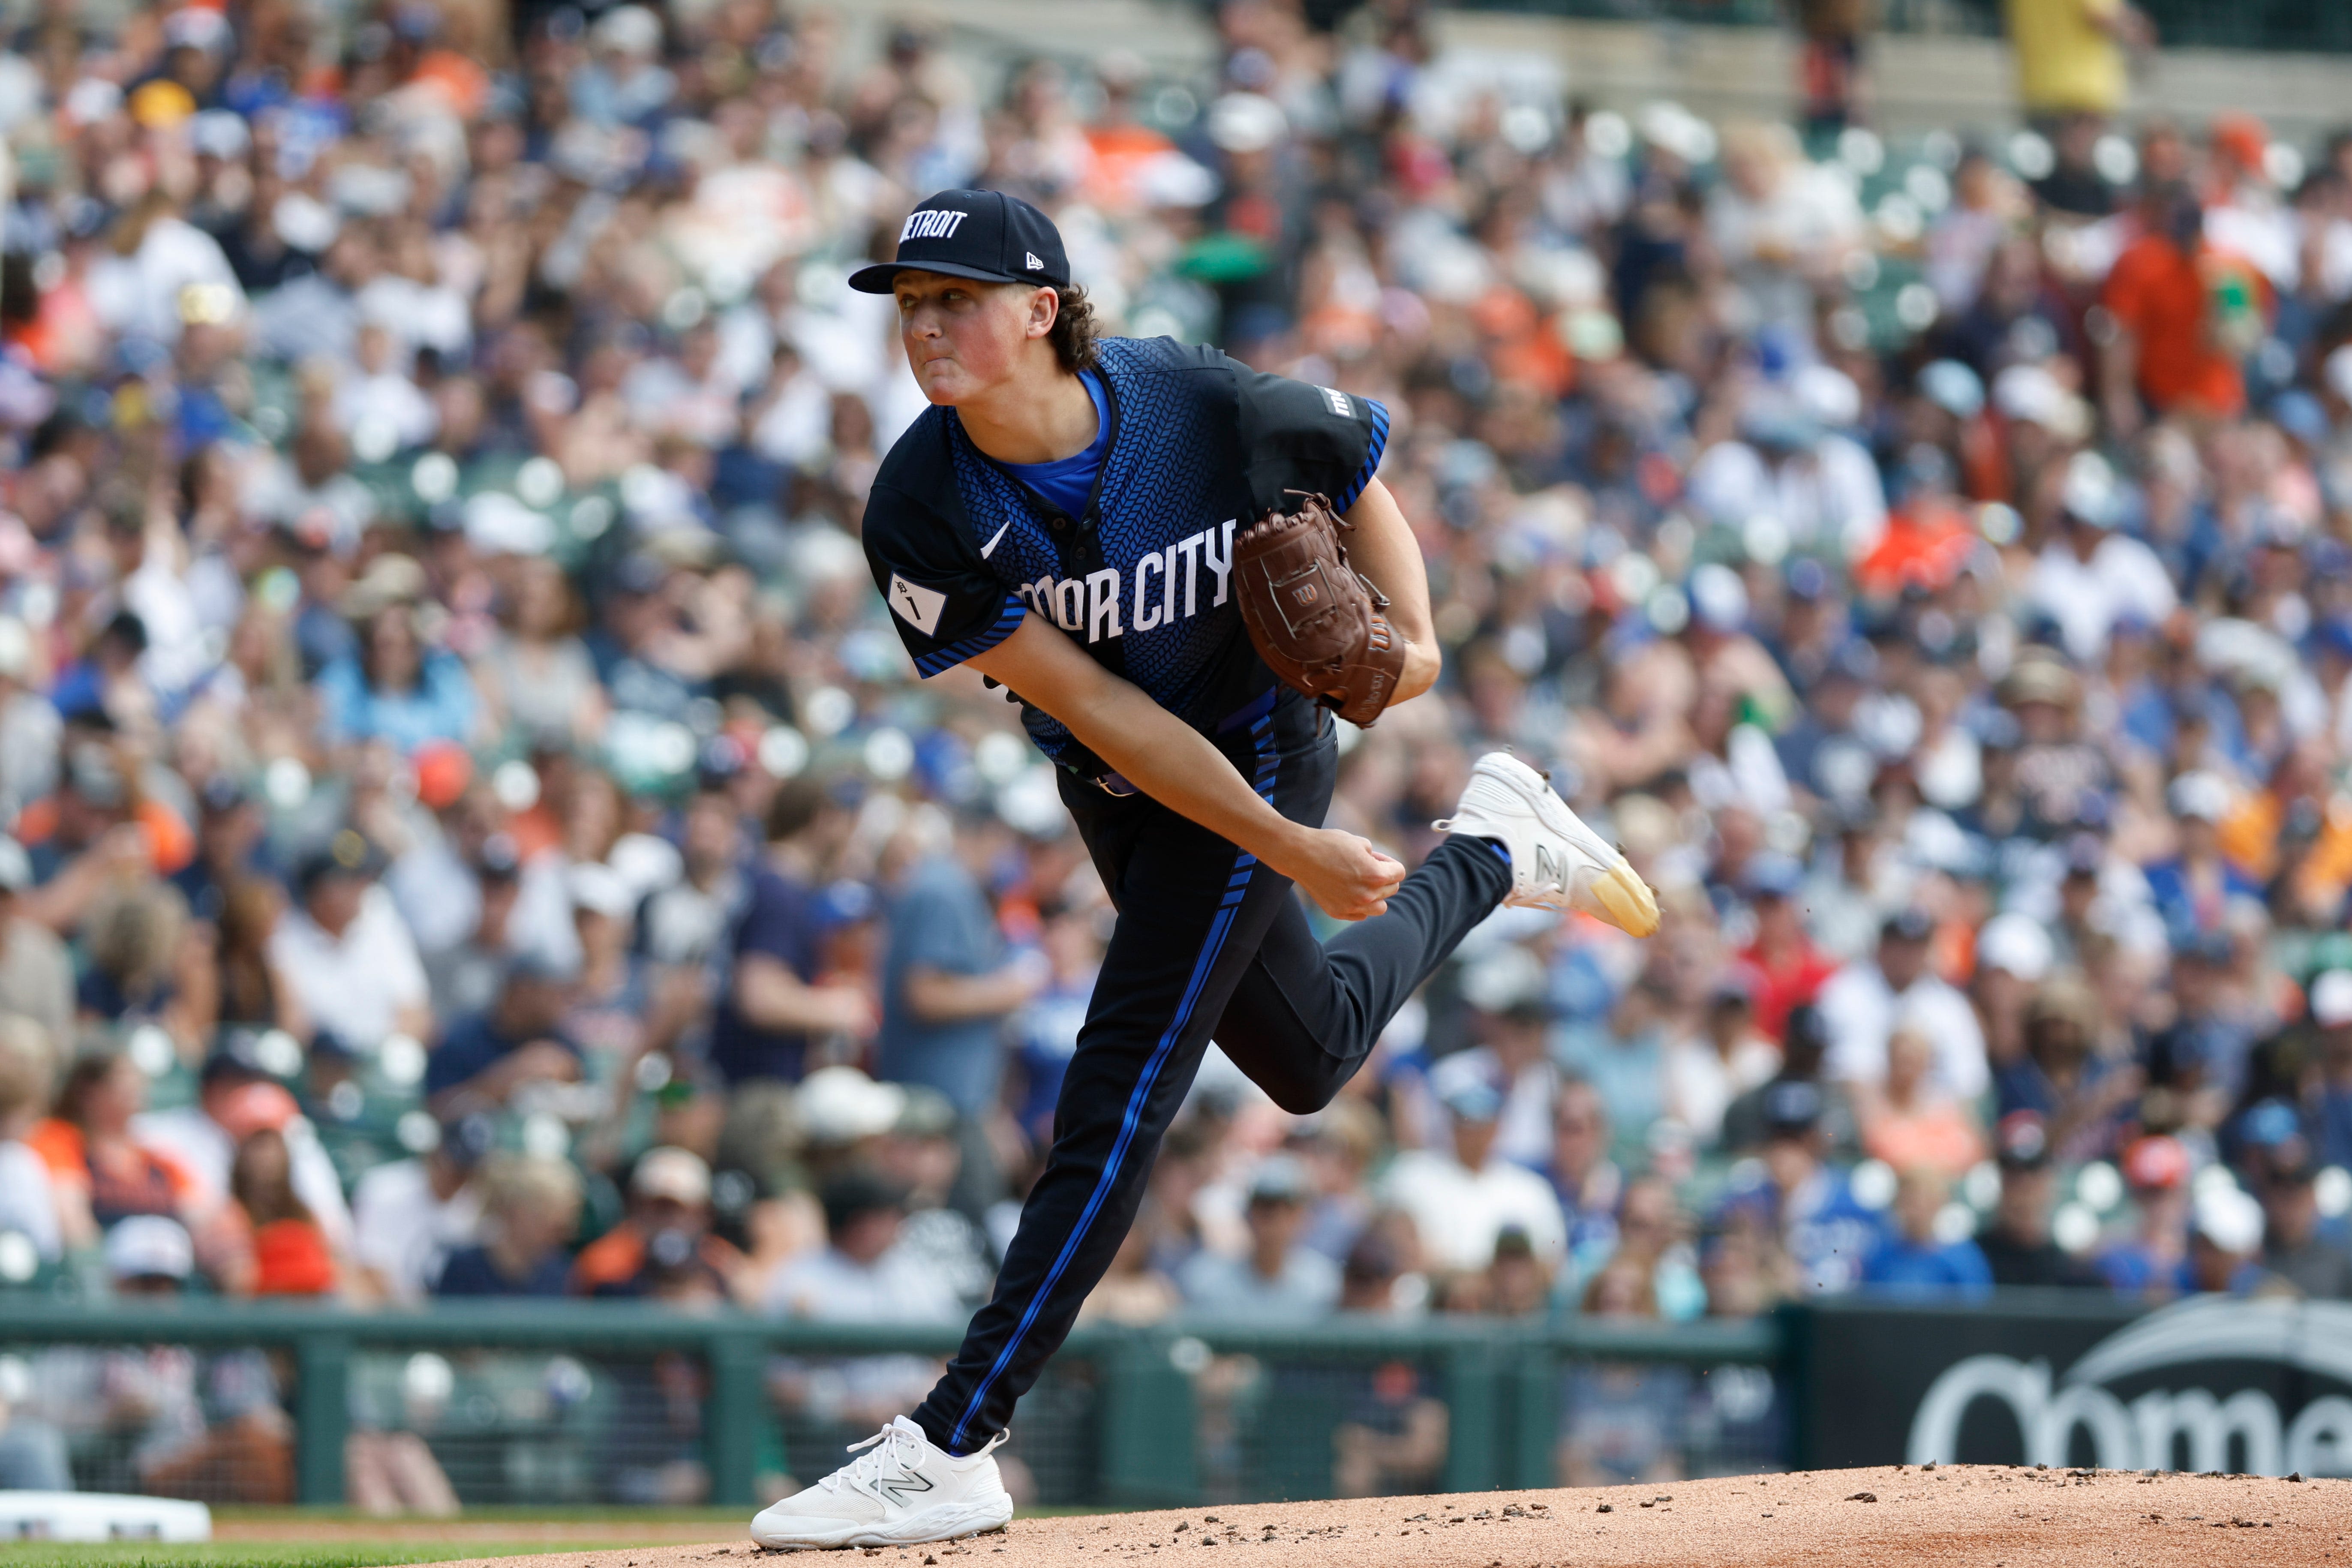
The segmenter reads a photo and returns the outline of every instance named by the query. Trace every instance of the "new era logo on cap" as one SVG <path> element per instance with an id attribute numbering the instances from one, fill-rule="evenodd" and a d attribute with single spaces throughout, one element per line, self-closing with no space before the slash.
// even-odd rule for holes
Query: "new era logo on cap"
<path id="1" fill-rule="evenodd" d="M 1045 263 L 1033 252 L 1027 252 L 1025 256 L 1025 265 L 1028 269 L 1034 271 L 1044 270 Z"/>

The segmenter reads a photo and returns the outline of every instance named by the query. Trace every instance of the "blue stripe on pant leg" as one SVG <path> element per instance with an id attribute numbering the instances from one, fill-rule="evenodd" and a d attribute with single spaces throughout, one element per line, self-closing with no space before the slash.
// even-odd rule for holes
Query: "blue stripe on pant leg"
<path id="1" fill-rule="evenodd" d="M 1120 1132 L 1089 1199 L 1052 1266 L 1002 1352 L 974 1391 L 949 1439 L 949 1452 L 961 1455 L 969 1425 L 979 1413 L 990 1388 L 1006 1368 L 1070 1262 L 1115 1184 L 1152 1088 L 1189 1019 L 1231 928 L 1254 858 L 1244 853 L 1237 858 L 1237 885 L 1228 891 L 1219 907 L 1176 1014 L 1158 1043 L 1124 1110 Z M 1261 720 L 1256 742 L 1261 774 L 1271 773 L 1274 763 L 1270 725 Z"/>
<path id="2" fill-rule="evenodd" d="M 1200 990 L 1220 952 L 1234 916 L 1230 903 L 1219 909 L 1176 1016 L 1161 1037 L 1126 1107 L 1120 1131 L 1097 1184 L 1046 1277 L 1024 1311 L 1013 1333 L 972 1394 L 950 1439 L 950 1453 L 961 1453 L 969 1423 L 978 1415 L 988 1390 L 1006 1367 L 1066 1268 L 1117 1179 L 1144 1106 L 1167 1058 L 1187 1023 Z"/>

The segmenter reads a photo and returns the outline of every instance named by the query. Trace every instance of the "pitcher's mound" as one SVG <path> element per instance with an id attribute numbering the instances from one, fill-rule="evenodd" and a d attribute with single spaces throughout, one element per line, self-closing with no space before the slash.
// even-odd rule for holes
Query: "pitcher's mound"
<path id="1" fill-rule="evenodd" d="M 859 1561 L 957 1568 L 1128 1568 L 1211 1549 L 1225 1555 L 1191 1560 L 1201 1568 L 1318 1568 L 1341 1563 L 1373 1568 L 1595 1568 L 1612 1564 L 1825 1568 L 1904 1563 L 1968 1564 L 1969 1568 L 2169 1568 L 2173 1565 L 2352 1568 L 2352 1482 L 1949 1466 L 1890 1468 L 1669 1482 L 1648 1486 L 1255 1505 L 1044 1520 L 1016 1519 L 1005 1532 L 942 1545 L 855 1550 L 803 1562 Z M 786 1559 L 743 1543 L 505 1560 L 520 1568 L 720 1568 L 753 1556 L 782 1568 Z"/>

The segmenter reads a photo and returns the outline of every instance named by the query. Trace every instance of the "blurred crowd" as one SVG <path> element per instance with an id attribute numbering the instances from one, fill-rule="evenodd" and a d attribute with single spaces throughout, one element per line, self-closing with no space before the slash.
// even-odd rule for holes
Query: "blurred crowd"
<path id="1" fill-rule="evenodd" d="M 1485 748 L 1533 757 L 1660 891 L 1656 938 L 1515 910 L 1482 926 L 1329 1109 L 1285 1114 L 1213 1054 L 1091 1319 L 1142 1324 L 1188 1311 L 1295 1324 L 1326 1312 L 1748 1317 L 1806 1291 L 1973 1297 L 1998 1284 L 2352 1297 L 2352 135 L 2292 146 L 2249 115 L 2118 131 L 2111 103 L 2059 101 L 2000 138 L 1884 139 L 1845 117 L 1717 126 L 1672 103 L 1595 109 L 1528 60 L 1443 50 L 1421 5 L 1223 0 L 1208 73 L 953 53 L 940 27 L 761 0 L 188 4 L 20 16 L 0 68 L 9 186 L 0 247 L 0 1282 L 91 1293 L 337 1297 L 354 1303 L 586 1294 L 858 1321 L 957 1322 L 981 1299 L 1045 1147 L 1111 911 L 1012 710 L 966 671 L 918 684 L 869 585 L 855 535 L 877 458 L 919 408 L 888 303 L 842 287 L 930 189 L 996 185 L 1052 213 L 1097 307 L 1125 332 L 1213 341 L 1249 363 L 1381 399 L 1394 422 L 1382 473 L 1423 541 L 1448 664 L 1442 688 L 1348 741 L 1333 820 L 1413 860 Z M 135 1394 L 79 1361 L 0 1395 L 64 1430 L 135 1421 L 151 1480 L 205 1443 L 268 1442 L 266 1363 Z M 866 1430 L 921 1394 L 929 1365 L 884 1358 L 776 1368 L 783 1405 Z M 1342 1433 L 1342 1484 L 1364 1489 L 1429 1472 L 1444 1436 L 1408 1374 Z M 1656 1471 L 1661 1386 L 1594 1375 L 1572 1478 Z M 428 1507 L 431 1458 L 391 1447 L 353 1475 Z M 624 1492 L 690 1497 L 674 1465 L 648 1462 Z"/>

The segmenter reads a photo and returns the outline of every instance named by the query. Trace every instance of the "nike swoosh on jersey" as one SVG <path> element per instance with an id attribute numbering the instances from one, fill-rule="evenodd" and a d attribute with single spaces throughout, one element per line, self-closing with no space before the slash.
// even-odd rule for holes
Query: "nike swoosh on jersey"
<path id="1" fill-rule="evenodd" d="M 980 553 L 983 559 L 989 558 L 996 546 L 1009 529 L 1010 520 L 1008 519 L 985 545 L 982 547 Z"/>

